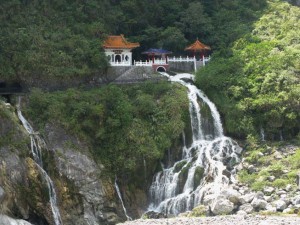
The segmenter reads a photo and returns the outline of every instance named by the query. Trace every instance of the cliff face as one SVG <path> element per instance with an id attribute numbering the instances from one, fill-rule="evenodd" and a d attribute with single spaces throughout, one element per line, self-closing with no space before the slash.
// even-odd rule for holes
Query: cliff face
<path id="1" fill-rule="evenodd" d="M 67 134 L 60 127 L 50 124 L 46 126 L 45 138 L 46 144 L 46 149 L 43 149 L 43 155 L 44 167 L 48 174 L 53 180 L 57 194 L 58 205 L 64 225 L 90 225 L 113 224 L 126 218 L 119 203 L 112 181 L 102 175 L 103 166 L 95 162 L 89 153 L 86 145 L 75 138 Z M 26 220 L 33 224 L 42 225 L 54 224 L 49 200 L 48 189 L 34 161 L 30 156 L 30 140 L 28 135 L 18 121 L 14 111 L 14 108 L 1 102 L 0 107 L 0 214 L 7 215 L 13 218 Z M 3 215 L 0 219 L 0 224 L 9 218 Z"/>

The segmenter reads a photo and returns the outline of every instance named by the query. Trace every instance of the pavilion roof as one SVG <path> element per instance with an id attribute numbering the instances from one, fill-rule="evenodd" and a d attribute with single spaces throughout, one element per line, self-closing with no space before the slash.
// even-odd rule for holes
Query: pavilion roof
<path id="1" fill-rule="evenodd" d="M 185 51 L 199 51 L 206 50 L 210 50 L 212 49 L 208 46 L 204 44 L 197 39 L 194 43 L 185 48 Z"/>
<path id="2" fill-rule="evenodd" d="M 172 52 L 164 49 L 159 49 L 151 48 L 146 51 L 142 52 L 142 54 L 153 55 L 161 55 L 168 54 L 172 54 Z"/>
<path id="3" fill-rule="evenodd" d="M 140 44 L 138 43 L 133 43 L 129 42 L 125 39 L 124 35 L 120 34 L 122 35 L 114 36 L 108 36 L 106 40 L 105 40 L 103 44 L 103 48 L 112 49 L 132 49 L 140 46 Z"/>

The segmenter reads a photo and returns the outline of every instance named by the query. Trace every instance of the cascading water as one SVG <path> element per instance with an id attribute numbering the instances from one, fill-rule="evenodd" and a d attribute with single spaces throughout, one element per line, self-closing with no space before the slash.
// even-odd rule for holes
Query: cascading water
<path id="1" fill-rule="evenodd" d="M 61 218 L 59 210 L 57 204 L 57 200 L 56 193 L 55 191 L 53 182 L 47 173 L 43 168 L 42 158 L 42 154 L 41 150 L 42 146 L 45 146 L 45 143 L 40 137 L 37 133 L 35 133 L 32 127 L 22 114 L 20 107 L 21 105 L 21 98 L 19 98 L 19 102 L 17 106 L 17 112 L 19 120 L 21 121 L 23 126 L 29 134 L 30 135 L 31 143 L 31 150 L 34 160 L 36 163 L 36 165 L 45 181 L 46 181 L 49 192 L 49 196 L 51 208 L 55 225 L 61 225 L 63 224 Z"/>
<path id="2" fill-rule="evenodd" d="M 221 192 L 230 182 L 234 182 L 234 178 L 230 172 L 234 164 L 240 160 L 238 156 L 242 150 L 234 141 L 229 138 L 224 136 L 220 116 L 214 104 L 198 89 L 192 84 L 185 81 L 188 80 L 193 80 L 194 76 L 190 74 L 179 74 L 175 76 L 171 76 L 164 74 L 173 82 L 177 82 L 188 88 L 189 107 L 192 132 L 192 142 L 191 146 L 186 146 L 185 141 L 185 135 L 183 135 L 184 145 L 182 149 L 182 159 L 174 164 L 172 167 L 166 168 L 156 174 L 151 185 L 150 190 L 151 203 L 148 210 L 162 212 L 166 214 L 177 214 L 189 210 L 202 203 L 205 196 L 217 197 Z M 202 122 L 203 120 L 200 113 L 201 109 L 199 102 L 205 104 L 210 109 L 213 126 L 213 129 L 207 129 Z"/>
<path id="3" fill-rule="evenodd" d="M 127 219 L 128 220 L 132 220 L 132 219 L 129 215 L 128 217 L 127 211 L 124 204 L 121 194 L 119 187 L 117 183 L 117 177 L 115 180 L 115 188 L 116 190 L 121 203 L 124 213 Z"/>

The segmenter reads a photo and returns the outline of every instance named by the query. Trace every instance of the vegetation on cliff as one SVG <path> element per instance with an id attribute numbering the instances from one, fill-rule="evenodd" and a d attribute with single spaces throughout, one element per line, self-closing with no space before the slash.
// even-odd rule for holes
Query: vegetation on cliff
<path id="1" fill-rule="evenodd" d="M 300 9 L 287 3 L 282 1 L 273 0 L 268 2 L 268 5 L 263 15 L 253 26 L 252 31 L 243 35 L 241 38 L 234 42 L 233 46 L 228 49 L 228 54 L 224 55 L 216 52 L 210 64 L 198 73 L 197 83 L 202 90 L 216 103 L 224 118 L 225 126 L 229 133 L 239 137 L 245 137 L 250 134 L 258 136 L 260 129 L 264 129 L 266 138 L 271 139 L 276 139 L 293 137 L 299 132 L 300 116 L 299 100 L 300 98 L 300 43 L 299 39 L 300 33 L 300 26 L 299 22 L 300 14 Z"/>
<path id="2" fill-rule="evenodd" d="M 177 53 L 183 50 L 187 43 L 192 43 L 198 36 L 203 42 L 212 46 L 214 50 L 223 49 L 251 28 L 251 22 L 255 20 L 265 5 L 265 0 L 216 0 L 212 1 L 202 0 L 184 1 L 162 0 L 158 1 L 146 0 L 105 0 L 99 1 L 95 0 L 83 1 L 79 0 L 73 1 L 64 0 L 56 1 L 15 0 L 11 1 L 1 1 L 0 6 L 0 79 L 22 80 L 34 77 L 51 77 L 57 79 L 64 79 L 68 77 L 76 77 L 94 74 L 100 74 L 108 66 L 104 55 L 101 51 L 101 43 L 107 34 L 125 34 L 130 40 L 141 42 L 141 47 L 135 51 L 142 51 L 150 47 L 163 47 Z"/>
<path id="3" fill-rule="evenodd" d="M 185 126 L 185 122 L 189 119 L 188 112 L 188 102 L 185 88 L 165 82 L 155 84 L 147 83 L 141 85 L 131 86 L 118 86 L 110 85 L 99 89 L 95 89 L 87 91 L 75 89 L 70 89 L 64 92 L 45 93 L 40 90 L 34 90 L 31 94 L 29 100 L 29 106 L 27 110 L 28 117 L 33 121 L 35 125 L 39 125 L 39 130 L 43 130 L 45 123 L 59 123 L 67 130 L 88 143 L 93 154 L 112 174 L 119 174 L 124 175 L 128 172 L 135 172 L 138 167 L 140 177 L 143 171 L 143 164 L 145 163 L 149 166 L 150 170 L 154 170 L 157 160 L 163 157 L 164 151 L 172 146 L 173 141 L 179 137 Z"/>

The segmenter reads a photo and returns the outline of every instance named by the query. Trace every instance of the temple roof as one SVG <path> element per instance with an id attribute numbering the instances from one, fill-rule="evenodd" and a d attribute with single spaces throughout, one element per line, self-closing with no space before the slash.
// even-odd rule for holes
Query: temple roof
<path id="1" fill-rule="evenodd" d="M 172 52 L 167 50 L 161 49 L 157 49 L 151 48 L 146 51 L 142 52 L 142 54 L 155 55 L 171 54 Z"/>
<path id="2" fill-rule="evenodd" d="M 140 46 L 140 44 L 138 43 L 133 43 L 129 42 L 125 39 L 124 35 L 120 34 L 122 35 L 116 36 L 108 36 L 106 40 L 105 40 L 103 44 L 103 48 L 112 49 L 132 49 Z"/>
<path id="3" fill-rule="evenodd" d="M 185 51 L 199 51 L 206 50 L 210 50 L 212 49 L 208 46 L 202 43 L 197 39 L 194 43 L 189 46 L 185 48 Z"/>

